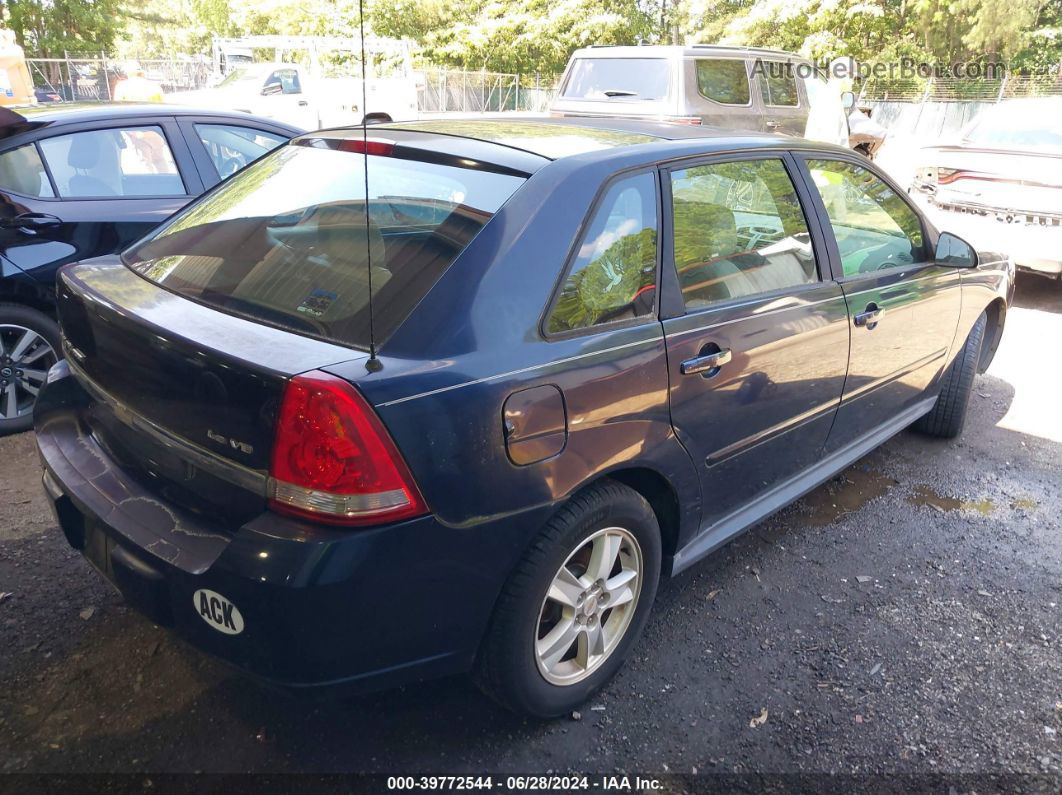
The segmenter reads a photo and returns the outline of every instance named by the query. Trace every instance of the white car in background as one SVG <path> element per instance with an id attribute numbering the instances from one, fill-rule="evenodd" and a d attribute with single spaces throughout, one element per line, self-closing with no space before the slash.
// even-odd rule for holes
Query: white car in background
<path id="1" fill-rule="evenodd" d="M 940 224 L 964 237 L 978 249 L 1003 251 L 1010 255 L 1018 268 L 1062 279 L 1062 97 L 1007 100 L 981 113 L 962 133 L 956 144 L 921 148 L 910 193 L 926 200 L 937 210 Z"/>
<path id="2" fill-rule="evenodd" d="M 370 121 L 407 120 L 417 118 L 417 95 L 415 81 L 404 78 L 370 78 L 367 84 L 368 112 L 362 112 L 362 84 L 359 78 L 320 78 L 311 76 L 306 68 L 298 64 L 276 63 L 255 63 L 236 66 L 216 87 L 165 95 L 165 102 L 243 111 L 310 130 L 361 123 L 364 117 Z"/>

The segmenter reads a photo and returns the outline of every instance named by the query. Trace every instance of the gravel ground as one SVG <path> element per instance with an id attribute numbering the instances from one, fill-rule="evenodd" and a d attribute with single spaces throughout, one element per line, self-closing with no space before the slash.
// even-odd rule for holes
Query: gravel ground
<path id="1" fill-rule="evenodd" d="M 1038 774 L 1062 787 L 1062 521 L 1062 424 L 1057 346 L 1062 337 L 1062 285 L 1024 277 L 996 363 L 976 384 L 967 432 L 954 444 L 903 433 L 826 485 L 663 587 L 647 631 L 625 669 L 578 717 L 549 722 L 525 721 L 499 710 L 461 677 L 336 703 L 306 704 L 266 692 L 183 645 L 130 610 L 61 539 L 42 496 L 31 433 L 0 441 L 0 770 L 31 772 L 317 772 L 452 773 L 577 771 L 910 774 Z"/>

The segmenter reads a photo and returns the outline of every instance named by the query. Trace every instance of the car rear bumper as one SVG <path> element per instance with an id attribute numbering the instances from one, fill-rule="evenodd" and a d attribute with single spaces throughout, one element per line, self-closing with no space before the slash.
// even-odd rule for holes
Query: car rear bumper
<path id="1" fill-rule="evenodd" d="M 1058 277 L 1062 276 L 1062 223 L 1026 222 L 1027 216 L 1022 214 L 966 208 L 943 202 L 916 185 L 916 189 L 929 200 L 937 227 L 961 236 L 979 250 L 1001 251 L 1011 257 L 1018 269 Z"/>
<path id="2" fill-rule="evenodd" d="M 45 487 L 64 535 L 122 594 L 129 604 L 158 624 L 169 627 L 189 643 L 255 677 L 289 689 L 370 690 L 469 670 L 504 579 L 544 517 L 533 512 L 468 528 L 447 527 L 431 515 L 381 528 L 350 530 L 324 528 L 267 512 L 235 530 L 213 527 L 209 518 L 183 513 L 121 470 L 89 432 L 80 415 L 81 389 L 62 362 L 54 368 L 39 398 L 35 420 Z M 234 606 L 238 621 L 222 623 L 202 614 L 204 591 Z"/>

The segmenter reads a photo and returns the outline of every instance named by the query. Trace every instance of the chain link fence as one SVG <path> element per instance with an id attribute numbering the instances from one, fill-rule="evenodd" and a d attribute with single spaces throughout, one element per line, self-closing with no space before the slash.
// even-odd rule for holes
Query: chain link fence
<path id="1" fill-rule="evenodd" d="M 547 110 L 556 93 L 556 75 L 528 75 L 436 69 L 422 69 L 415 73 L 419 111 L 426 114 L 445 113 L 490 113 L 507 111 L 542 112 Z M 46 101 L 86 102 L 113 100 L 115 84 L 124 77 L 126 62 L 104 58 L 27 58 L 27 64 L 39 99 Z M 201 89 L 209 86 L 214 75 L 209 58 L 183 60 L 141 59 L 137 61 L 149 79 L 159 84 L 164 93 Z M 360 77 L 360 68 L 354 63 L 347 68 L 332 66 L 330 74 Z"/>
<path id="2" fill-rule="evenodd" d="M 960 132 L 984 110 L 1008 99 L 1053 96 L 1062 96 L 1062 72 L 1034 75 L 1006 75 L 999 79 L 983 80 L 935 77 L 924 79 L 867 80 L 861 88 L 857 105 L 869 111 L 874 120 L 889 130 L 889 135 L 927 141 L 950 137 Z"/>
<path id="3" fill-rule="evenodd" d="M 25 60 L 39 98 L 53 101 L 57 98 L 65 102 L 108 101 L 113 100 L 115 84 L 125 76 L 125 62 L 104 58 L 31 58 Z M 198 60 L 147 59 L 136 61 L 149 79 L 159 84 L 165 93 L 203 88 L 209 84 L 212 74 L 210 62 L 206 58 Z"/>
<path id="4" fill-rule="evenodd" d="M 556 79 L 554 75 L 526 75 L 484 72 L 473 72 L 439 69 L 418 71 L 418 105 L 421 113 L 488 113 L 508 111 L 539 112 L 547 110 L 556 93 Z"/>
<path id="5" fill-rule="evenodd" d="M 916 78 L 885 80 L 868 79 L 863 85 L 860 92 L 860 99 L 864 102 L 995 102 L 1014 98 L 1062 95 L 1062 72 L 1031 75 L 1006 75 L 999 79 L 927 78 Z"/>

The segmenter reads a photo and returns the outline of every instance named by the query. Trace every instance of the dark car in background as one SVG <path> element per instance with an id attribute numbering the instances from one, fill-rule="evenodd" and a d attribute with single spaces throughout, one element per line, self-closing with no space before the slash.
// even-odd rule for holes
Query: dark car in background
<path id="1" fill-rule="evenodd" d="M 573 708 L 613 676 L 645 627 L 660 577 L 676 574 L 911 425 L 942 438 L 960 433 L 975 373 L 987 368 L 999 341 L 1014 283 L 1011 264 L 932 228 L 897 185 L 851 150 L 789 138 L 617 120 L 420 122 L 307 134 L 243 170 L 122 254 L 70 266 L 59 274 L 59 304 L 66 358 L 49 370 L 34 422 L 47 490 L 66 538 L 137 608 L 197 646 L 264 680 L 299 690 L 374 687 L 468 671 L 501 703 L 525 713 L 553 717 Z"/>
<path id="2" fill-rule="evenodd" d="M 94 103 L 0 110 L 0 434 L 30 428 L 33 403 L 47 369 L 59 354 L 59 332 L 54 320 L 54 287 L 56 270 L 66 263 L 120 251 L 207 189 L 301 131 L 291 126 L 243 114 L 150 105 Z"/>

